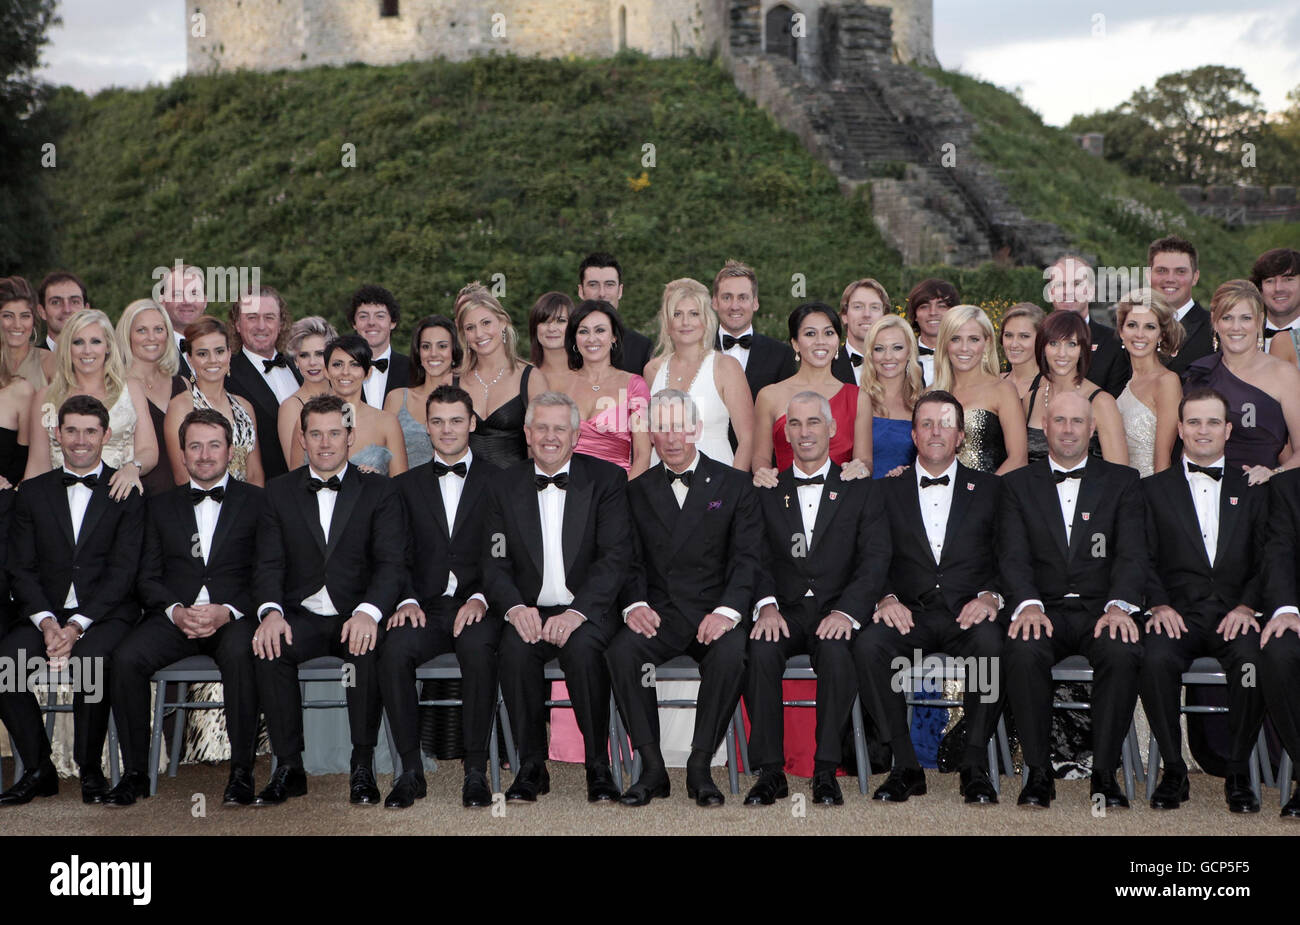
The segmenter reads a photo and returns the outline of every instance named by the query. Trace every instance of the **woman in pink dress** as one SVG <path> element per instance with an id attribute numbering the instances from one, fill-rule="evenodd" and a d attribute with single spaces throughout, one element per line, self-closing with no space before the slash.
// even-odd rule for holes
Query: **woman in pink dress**
<path id="1" fill-rule="evenodd" d="M 614 366 L 621 358 L 624 330 L 616 312 L 608 302 L 589 300 L 581 302 L 569 315 L 564 338 L 565 352 L 571 373 L 564 382 L 564 390 L 577 402 L 582 419 L 576 452 L 614 463 L 627 471 L 630 480 L 648 469 L 650 454 L 649 434 L 643 422 L 649 403 L 649 389 L 643 377 L 625 372 Z M 551 717 L 550 759 L 579 763 L 584 761 L 584 742 L 571 709 L 552 709 Z M 552 688 L 552 699 L 568 699 L 566 686 L 558 681 Z"/>

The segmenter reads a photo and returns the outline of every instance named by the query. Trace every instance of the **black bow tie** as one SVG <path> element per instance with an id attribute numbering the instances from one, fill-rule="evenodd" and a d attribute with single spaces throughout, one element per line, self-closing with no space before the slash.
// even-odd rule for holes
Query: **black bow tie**
<path id="1" fill-rule="evenodd" d="M 689 488 L 691 486 L 693 478 L 693 470 L 689 470 L 678 473 L 669 468 L 665 467 L 668 483 L 670 488 L 675 481 L 681 481 L 683 485 Z"/>
<path id="2" fill-rule="evenodd" d="M 381 359 L 376 359 L 372 361 L 372 367 L 377 369 L 381 372 L 387 372 L 391 361 L 387 358 L 383 358 Z"/>
<path id="3" fill-rule="evenodd" d="M 465 462 L 461 461 L 449 466 L 439 461 L 435 460 L 432 465 L 433 470 L 435 477 L 440 478 L 450 473 L 454 474 L 462 478 L 466 478 L 467 468 Z"/>
<path id="4" fill-rule="evenodd" d="M 84 484 L 87 487 L 92 489 L 97 485 L 99 480 L 98 475 L 94 473 L 79 477 L 71 473 L 64 472 L 61 479 L 62 485 L 68 487 L 78 483 Z"/>
<path id="5" fill-rule="evenodd" d="M 218 485 L 206 490 L 191 486 L 190 491 L 190 500 L 196 506 L 204 500 L 209 498 L 214 501 L 220 503 L 224 500 L 225 492 L 224 486 Z"/>
<path id="6" fill-rule="evenodd" d="M 335 475 L 324 481 L 314 477 L 310 477 L 307 485 L 308 489 L 314 493 L 318 493 L 320 490 L 325 489 L 336 492 L 340 491 L 341 483 L 339 476 Z"/>
<path id="7" fill-rule="evenodd" d="M 285 355 L 277 352 L 273 358 L 268 360 L 262 360 L 264 373 L 269 373 L 271 369 L 277 367 L 288 368 L 288 360 Z"/>
<path id="8" fill-rule="evenodd" d="M 865 358 L 862 354 L 854 353 L 849 353 L 849 360 L 854 367 L 862 367 Z"/>
<path id="9" fill-rule="evenodd" d="M 1201 473 L 1217 481 L 1221 480 L 1223 473 L 1223 467 L 1219 466 L 1202 466 L 1189 462 L 1187 463 L 1188 473 Z"/>
<path id="10" fill-rule="evenodd" d="M 1264 341 L 1269 341 L 1277 334 L 1289 332 L 1293 329 L 1290 327 L 1278 329 L 1271 329 L 1266 327 L 1263 332 Z"/>
<path id="11" fill-rule="evenodd" d="M 550 485 L 553 485 L 560 490 L 566 490 L 569 479 L 568 472 L 562 472 L 552 476 L 548 476 L 539 474 L 535 475 L 535 486 L 537 491 L 541 492 Z"/>
<path id="12" fill-rule="evenodd" d="M 723 351 L 728 350 L 737 345 L 745 349 L 750 349 L 753 337 L 753 334 L 745 334 L 738 338 L 728 334 L 724 334 L 721 339 Z"/>
<path id="13" fill-rule="evenodd" d="M 1084 473 L 1084 468 L 1067 471 L 1053 470 L 1053 475 L 1055 483 L 1059 484 L 1068 479 L 1073 479 L 1082 480 Z"/>
<path id="14" fill-rule="evenodd" d="M 816 485 L 821 485 L 825 483 L 825 478 L 823 474 L 819 474 L 806 478 L 795 476 L 794 480 L 796 487 Z"/>
<path id="15" fill-rule="evenodd" d="M 918 352 L 919 356 L 933 356 L 935 352 L 934 349 L 918 344 Z"/>
<path id="16" fill-rule="evenodd" d="M 945 475 L 937 478 L 931 478 L 926 476 L 922 476 L 920 482 L 920 488 L 926 488 L 937 485 L 946 486 L 949 484 L 949 476 Z"/>

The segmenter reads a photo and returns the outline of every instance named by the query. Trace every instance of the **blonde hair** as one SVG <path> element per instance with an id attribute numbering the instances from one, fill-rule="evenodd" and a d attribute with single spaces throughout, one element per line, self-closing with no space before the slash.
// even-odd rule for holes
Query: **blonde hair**
<path id="1" fill-rule="evenodd" d="M 81 330 L 95 324 L 99 325 L 105 337 L 106 355 L 104 372 L 105 382 L 105 405 L 110 408 L 114 405 L 125 387 L 126 373 L 121 349 L 111 322 L 102 311 L 90 308 L 78 311 L 69 319 L 59 337 L 53 373 L 46 396 L 48 402 L 57 409 L 69 395 L 77 394 L 77 384 L 71 350 L 72 342 Z"/>
<path id="2" fill-rule="evenodd" d="M 909 410 L 914 408 L 917 400 L 924 388 L 923 376 L 918 359 L 917 340 L 909 322 L 901 316 L 889 312 L 871 325 L 864 345 L 866 360 L 862 366 L 861 387 L 871 401 L 873 414 L 877 409 L 883 409 L 885 401 L 884 385 L 876 377 L 873 356 L 874 347 L 880 335 L 887 330 L 896 329 L 903 334 L 907 352 L 903 389 L 904 401 Z"/>
<path id="3" fill-rule="evenodd" d="M 885 313 L 888 314 L 892 312 L 892 308 L 889 295 L 884 286 L 874 278 L 861 278 L 850 283 L 843 291 L 839 305 L 839 309 L 841 316 L 847 312 L 853 292 L 860 288 L 865 288 L 875 292 L 881 298 Z"/>
<path id="4" fill-rule="evenodd" d="M 1211 302 L 1211 311 L 1212 323 L 1216 324 L 1229 309 L 1241 302 L 1249 302 L 1258 320 L 1257 327 L 1262 330 L 1265 313 L 1263 298 L 1258 288 L 1248 279 L 1234 279 L 1224 283 L 1215 290 Z"/>
<path id="5" fill-rule="evenodd" d="M 455 324 L 457 332 L 465 343 L 465 350 L 460 375 L 465 375 L 474 370 L 478 362 L 478 355 L 463 334 L 463 324 L 465 316 L 474 309 L 481 308 L 488 310 L 502 323 L 507 361 L 511 373 L 525 361 L 518 354 L 518 337 L 511 318 L 499 302 L 486 288 L 475 282 L 464 288 L 458 296 L 455 307 Z"/>
<path id="6" fill-rule="evenodd" d="M 752 268 L 740 261 L 733 259 L 728 259 L 716 275 L 713 282 L 712 295 L 716 295 L 720 284 L 724 279 L 737 278 L 743 278 L 748 280 L 751 286 L 752 296 L 756 301 L 758 297 L 756 275 Z"/>
<path id="7" fill-rule="evenodd" d="M 152 310 L 159 312 L 166 330 L 166 339 L 163 353 L 157 362 L 158 370 L 168 376 L 176 375 L 179 368 L 179 353 L 174 335 L 174 330 L 169 316 L 158 303 L 151 299 L 138 299 L 128 304 L 124 310 L 116 328 L 116 335 L 123 359 L 124 370 L 128 373 L 136 362 L 130 347 L 130 333 L 136 318 L 145 311 Z"/>
<path id="8" fill-rule="evenodd" d="M 1148 288 L 1130 290 L 1115 306 L 1116 328 L 1118 333 L 1123 328 L 1129 315 L 1133 309 L 1138 307 L 1151 311 L 1156 316 L 1160 330 L 1160 338 L 1157 348 L 1158 352 L 1167 356 L 1173 356 L 1177 354 L 1185 339 L 1185 330 L 1165 296 L 1157 290 Z"/>
<path id="9" fill-rule="evenodd" d="M 702 283 L 690 278 L 680 278 L 670 282 L 665 286 L 659 314 L 659 334 L 654 357 L 668 357 L 675 351 L 669 332 L 671 313 L 684 299 L 694 299 L 700 309 L 705 326 L 702 342 L 707 350 L 712 350 L 716 340 L 719 324 L 717 316 L 712 307 L 712 299 L 708 289 Z"/>
<path id="10" fill-rule="evenodd" d="M 934 355 L 935 363 L 935 380 L 931 387 L 936 390 L 952 392 L 955 384 L 955 375 L 948 353 L 948 344 L 959 328 L 969 322 L 976 322 L 985 336 L 986 340 L 979 367 L 987 374 L 995 378 L 999 375 L 996 335 L 992 323 L 983 310 L 977 306 L 965 304 L 953 307 L 943 314 L 937 337 L 937 348 Z"/>

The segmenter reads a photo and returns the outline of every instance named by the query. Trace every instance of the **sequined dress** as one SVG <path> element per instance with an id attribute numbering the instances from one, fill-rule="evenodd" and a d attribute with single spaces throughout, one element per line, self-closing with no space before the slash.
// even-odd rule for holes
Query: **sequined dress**
<path id="1" fill-rule="evenodd" d="M 1134 395 L 1127 384 L 1117 400 L 1117 406 L 1121 415 L 1128 445 L 1129 465 L 1138 470 L 1142 478 L 1150 477 L 1154 471 L 1154 449 L 1157 419 L 1155 412 Z"/>
<path id="2" fill-rule="evenodd" d="M 1008 458 L 999 417 L 994 411 L 986 409 L 971 409 L 964 413 L 965 433 L 964 445 L 958 454 L 959 461 L 968 467 L 983 472 L 994 473 Z"/>

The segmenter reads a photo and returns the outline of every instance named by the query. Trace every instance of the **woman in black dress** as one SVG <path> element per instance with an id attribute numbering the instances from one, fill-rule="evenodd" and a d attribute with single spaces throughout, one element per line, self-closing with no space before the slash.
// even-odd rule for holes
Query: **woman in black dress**
<path id="1" fill-rule="evenodd" d="M 132 302 L 125 308 L 116 328 L 117 340 L 125 361 L 128 380 L 136 380 L 145 393 L 151 420 L 160 449 L 165 446 L 165 415 L 170 399 L 187 388 L 185 380 L 177 374 L 179 366 L 179 354 L 169 317 L 156 302 L 150 299 L 141 299 Z M 161 493 L 176 485 L 170 465 L 159 464 L 141 478 L 145 495 Z"/>

